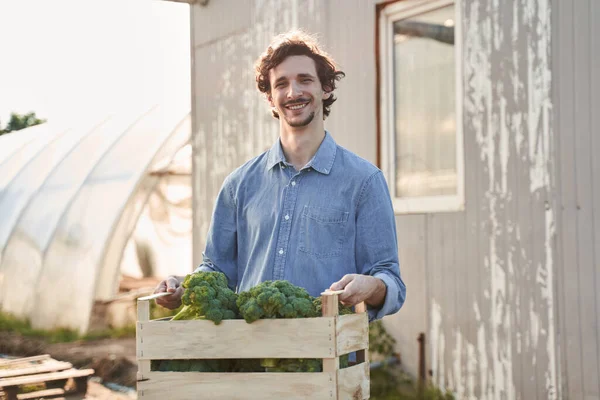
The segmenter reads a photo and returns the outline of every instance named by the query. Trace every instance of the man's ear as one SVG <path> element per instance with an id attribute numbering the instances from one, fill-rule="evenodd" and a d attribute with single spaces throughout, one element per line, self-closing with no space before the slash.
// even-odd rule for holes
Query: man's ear
<path id="1" fill-rule="evenodd" d="M 331 92 L 324 92 L 323 97 L 324 100 L 326 100 L 330 98 L 332 94 Z"/>
<path id="2" fill-rule="evenodd" d="M 267 97 L 267 100 L 270 106 L 270 107 L 275 108 L 275 106 L 271 95 L 269 94 L 265 97 Z"/>

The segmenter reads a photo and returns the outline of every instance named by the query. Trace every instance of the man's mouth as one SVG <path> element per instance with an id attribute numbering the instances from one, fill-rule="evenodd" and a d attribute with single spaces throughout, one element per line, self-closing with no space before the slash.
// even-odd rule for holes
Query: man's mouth
<path id="1" fill-rule="evenodd" d="M 307 102 L 303 102 L 305 103 L 299 103 L 291 104 L 284 106 L 288 109 L 293 110 L 299 110 L 305 107 L 310 103 Z"/>

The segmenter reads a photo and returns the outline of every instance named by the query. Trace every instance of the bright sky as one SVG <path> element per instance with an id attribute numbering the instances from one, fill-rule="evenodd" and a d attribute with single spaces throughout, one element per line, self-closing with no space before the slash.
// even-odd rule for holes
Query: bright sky
<path id="1" fill-rule="evenodd" d="M 0 0 L 0 120 L 3 127 L 8 121 L 10 112 L 24 113 L 34 111 L 38 117 L 59 121 L 67 120 L 75 115 L 102 118 L 111 112 L 132 106 L 136 108 L 163 102 L 180 105 L 184 111 L 190 109 L 190 90 L 189 5 L 159 0 Z"/>

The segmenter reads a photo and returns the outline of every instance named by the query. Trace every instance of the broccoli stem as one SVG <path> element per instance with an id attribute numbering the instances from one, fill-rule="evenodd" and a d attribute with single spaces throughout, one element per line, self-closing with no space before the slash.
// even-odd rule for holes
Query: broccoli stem
<path id="1" fill-rule="evenodd" d="M 183 320 L 196 319 L 195 310 L 193 309 L 195 308 L 190 305 L 186 305 L 171 319 L 174 320 Z"/>

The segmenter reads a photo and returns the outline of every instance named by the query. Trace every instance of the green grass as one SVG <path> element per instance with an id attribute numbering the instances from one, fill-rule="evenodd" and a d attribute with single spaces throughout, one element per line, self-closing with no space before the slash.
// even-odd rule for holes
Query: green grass
<path id="1" fill-rule="evenodd" d="M 135 337 L 135 326 L 133 325 L 123 328 L 109 329 L 101 331 L 90 332 L 82 335 L 76 330 L 65 328 L 59 328 L 51 330 L 34 329 L 28 321 L 20 319 L 10 314 L 0 312 L 0 331 L 15 333 L 23 336 L 41 339 L 51 343 L 61 343 L 72 342 L 82 340 L 95 340 L 107 338 L 116 338 Z"/>
<path id="2" fill-rule="evenodd" d="M 0 332 L 6 331 L 28 337 L 36 338 L 44 340 L 50 343 L 65 343 L 77 341 L 89 341 L 102 339 L 135 338 L 135 324 L 120 328 L 114 328 L 98 331 L 91 331 L 82 335 L 76 330 L 65 328 L 60 328 L 49 330 L 36 329 L 32 328 L 30 322 L 0 311 Z M 150 309 L 151 319 L 155 319 L 167 317 L 175 315 L 180 309 L 170 310 L 156 305 L 153 300 L 150 304 Z"/>
<path id="3" fill-rule="evenodd" d="M 386 367 L 374 370 L 370 372 L 371 386 L 371 400 L 454 400 L 454 396 L 449 392 L 444 392 L 432 385 L 428 384 L 419 390 L 418 384 L 405 374 L 396 366 L 386 366 Z"/>

